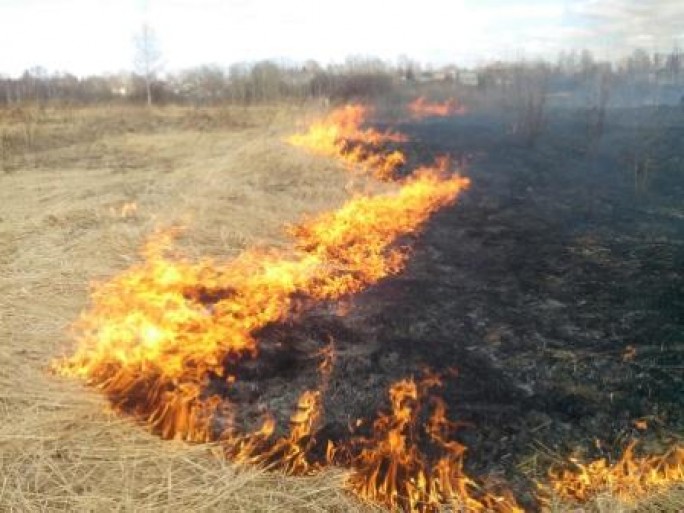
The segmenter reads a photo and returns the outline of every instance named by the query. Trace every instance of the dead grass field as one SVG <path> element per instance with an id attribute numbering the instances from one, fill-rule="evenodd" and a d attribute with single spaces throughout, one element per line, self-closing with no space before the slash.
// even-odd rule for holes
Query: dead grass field
<path id="1" fill-rule="evenodd" d="M 305 480 L 249 469 L 238 469 L 210 455 L 211 447 L 160 441 L 140 427 L 107 411 L 106 402 L 98 393 L 72 381 L 59 379 L 44 371 L 50 359 L 69 348 L 68 327 L 88 301 L 88 282 L 111 275 L 131 263 L 141 242 L 155 227 L 181 224 L 188 227 L 182 242 L 187 251 L 230 258 L 247 245 L 279 242 L 283 221 L 295 221 L 303 212 L 323 209 L 344 199 L 346 178 L 320 159 L 311 158 L 281 142 L 296 117 L 290 109 L 279 107 L 202 111 L 169 108 L 157 111 L 120 107 L 74 110 L 4 112 L 0 129 L 13 144 L 3 156 L 6 172 L 0 175 L 0 511 L 284 511 L 351 511 L 360 508 L 342 492 L 336 473 Z M 138 209 L 123 216 L 124 205 L 133 203 Z M 26 130 L 32 130 L 31 141 L 25 139 Z"/>
<path id="2" fill-rule="evenodd" d="M 42 110 L 31 108 L 0 113 L 0 135 L 3 141 L 0 175 L 0 511 L 371 511 L 342 490 L 341 472 L 331 471 L 312 478 L 293 478 L 254 469 L 238 468 L 214 456 L 214 448 L 160 440 L 136 424 L 109 411 L 103 396 L 77 382 L 54 377 L 44 370 L 52 358 L 70 349 L 68 327 L 88 302 L 88 284 L 130 266 L 144 237 L 159 226 L 180 225 L 188 227 L 180 242 L 189 255 L 207 255 L 229 259 L 248 245 L 281 243 L 283 222 L 295 221 L 305 213 L 326 209 L 345 200 L 349 178 L 336 164 L 289 147 L 282 140 L 308 112 L 298 107 L 270 107 L 148 110 L 129 107 Z M 600 500 L 590 507 L 597 511 L 626 511 Z"/>

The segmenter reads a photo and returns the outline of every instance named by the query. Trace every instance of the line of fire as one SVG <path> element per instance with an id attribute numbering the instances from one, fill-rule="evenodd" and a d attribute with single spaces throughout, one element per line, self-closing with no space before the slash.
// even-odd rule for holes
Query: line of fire
<path id="1" fill-rule="evenodd" d="M 465 199 L 477 179 L 447 155 L 415 155 L 416 139 L 399 128 L 373 124 L 373 109 L 357 103 L 336 108 L 284 142 L 289 145 L 337 162 L 364 183 L 364 192 L 356 192 L 338 209 L 320 213 L 285 228 L 290 243 L 283 247 L 253 247 L 228 261 L 189 258 L 174 248 L 174 241 L 184 233 L 180 228 L 159 229 L 143 246 L 138 264 L 93 287 L 90 304 L 73 326 L 76 348 L 72 355 L 53 361 L 52 371 L 60 375 L 81 378 L 104 393 L 115 410 L 134 419 L 164 439 L 218 444 L 225 459 L 301 476 L 322 472 L 331 467 L 345 469 L 345 487 L 362 501 L 405 512 L 468 511 L 522 512 L 543 510 L 559 499 L 582 503 L 607 491 L 632 504 L 684 480 L 684 447 L 676 442 L 654 453 L 638 443 L 638 436 L 626 439 L 619 450 L 596 459 L 582 459 L 572 454 L 555 454 L 555 462 L 513 476 L 494 471 L 483 464 L 470 440 L 477 438 L 478 423 L 455 413 L 468 398 L 459 395 L 458 383 L 466 371 L 457 358 L 444 364 L 429 361 L 407 373 L 395 353 L 368 356 L 374 333 L 363 330 L 364 316 L 374 315 L 374 297 L 409 275 L 425 230 L 448 209 L 467 210 Z M 406 117 L 413 123 L 468 115 L 468 108 L 454 98 L 438 104 L 420 96 L 406 107 Z M 383 393 L 372 396 L 354 389 L 356 370 L 364 365 L 390 369 L 373 387 Z M 428 339 L 423 346 L 406 350 L 431 352 Z M 648 420 L 640 420 L 635 432 L 648 428 Z"/>

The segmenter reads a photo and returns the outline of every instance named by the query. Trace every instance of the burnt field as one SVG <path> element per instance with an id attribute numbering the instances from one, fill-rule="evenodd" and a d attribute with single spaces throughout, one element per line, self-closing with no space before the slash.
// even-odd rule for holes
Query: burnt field
<path id="1" fill-rule="evenodd" d="M 326 418 L 317 439 L 343 440 L 351 430 L 369 437 L 375 412 L 388 410 L 387 389 L 399 379 L 422 376 L 424 368 L 443 376 L 443 385 L 430 392 L 446 400 L 449 418 L 460 423 L 454 437 L 467 448 L 466 472 L 486 482 L 509 483 L 524 509 L 537 509 L 535 480 L 543 480 L 549 467 L 567 464 L 568 456 L 590 461 L 604 456 L 615 463 L 631 440 L 640 440 L 637 451 L 658 452 L 679 440 L 684 426 L 682 389 L 684 368 L 684 176 L 681 171 L 684 112 L 674 108 L 612 110 L 602 139 L 588 143 L 584 112 L 552 111 L 546 132 L 530 147 L 506 129 L 510 121 L 501 117 L 477 115 L 401 123 L 397 128 L 410 137 L 406 147 L 411 163 L 425 163 L 435 155 L 447 154 L 467 164 L 465 173 L 473 183 L 456 204 L 435 215 L 424 232 L 411 239 L 412 253 L 405 271 L 352 298 L 342 315 L 323 305 L 295 321 L 269 326 L 260 333 L 261 357 L 237 372 L 243 378 L 229 394 L 242 405 L 269 406 L 285 425 L 298 395 L 318 381 L 316 351 L 333 342 L 336 358 L 323 403 Z M 654 159 L 647 177 L 634 160 L 640 158 Z M 640 505 L 674 511 L 679 506 L 654 502 Z"/>
<path id="2" fill-rule="evenodd" d="M 582 120 L 558 119 L 534 149 L 518 146 L 514 140 L 493 137 L 487 123 L 460 117 L 449 123 L 438 121 L 414 132 L 432 151 L 456 153 L 481 152 L 469 168 L 474 186 L 456 208 L 437 217 L 427 232 L 404 280 L 399 280 L 403 300 L 390 304 L 383 315 L 391 327 L 380 330 L 382 340 L 401 339 L 400 359 L 419 356 L 424 345 L 431 366 L 446 361 L 460 369 L 450 403 L 457 418 L 474 423 L 463 435 L 474 465 L 515 473 L 585 446 L 589 456 L 612 454 L 636 433 L 634 420 L 648 417 L 651 430 L 645 438 L 682 433 L 684 304 L 684 220 L 682 209 L 684 182 L 680 168 L 663 169 L 646 191 L 635 189 L 629 154 L 640 135 L 621 124 L 636 115 L 648 123 L 663 116 L 673 120 L 660 134 L 661 158 L 681 161 L 682 112 L 612 112 L 614 122 L 596 156 L 582 154 Z M 422 326 L 419 334 L 401 337 L 409 326 Z"/>
<path id="3" fill-rule="evenodd" d="M 532 141 L 516 117 L 499 110 L 467 108 L 455 100 L 440 104 L 422 101 L 433 113 L 409 121 L 405 104 L 390 113 L 350 104 L 324 112 L 292 106 L 139 109 L 122 107 L 7 111 L 7 133 L 20 133 L 31 118 L 33 144 L 6 154 L 0 217 L 2 288 L 0 403 L 0 505 L 20 511 L 137 509 L 211 511 L 551 511 L 679 511 L 682 505 L 681 478 L 684 223 L 681 135 L 684 114 L 676 108 L 608 110 L 603 132 L 592 131 L 592 112 L 548 108 L 542 129 Z M 572 473 L 548 477 L 551 469 Z"/>

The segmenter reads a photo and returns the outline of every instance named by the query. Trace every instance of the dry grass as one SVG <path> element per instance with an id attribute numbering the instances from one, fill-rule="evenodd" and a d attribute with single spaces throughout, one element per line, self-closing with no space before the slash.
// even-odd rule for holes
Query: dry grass
<path id="1" fill-rule="evenodd" d="M 173 109 L 151 112 L 120 108 L 38 113 L 42 124 L 31 149 L 24 148 L 12 155 L 12 171 L 0 176 L 0 511 L 213 511 L 351 511 L 362 508 L 342 491 L 338 472 L 310 479 L 295 479 L 252 469 L 237 468 L 211 455 L 211 447 L 161 441 L 133 423 L 108 413 L 103 397 L 78 383 L 57 379 L 44 371 L 51 358 L 69 348 L 67 328 L 87 302 L 88 281 L 109 275 L 129 265 L 145 235 L 159 225 L 184 223 L 189 227 L 183 242 L 189 251 L 229 258 L 248 244 L 280 241 L 282 220 L 296 220 L 303 212 L 322 209 L 345 198 L 345 176 L 327 169 L 328 164 L 291 149 L 279 141 L 293 115 L 279 107 L 248 110 L 199 112 Z M 18 133 L 25 117 L 3 118 L 2 130 Z M 120 217 L 122 205 L 135 201 L 138 211 L 127 217 Z"/>
<path id="2" fill-rule="evenodd" d="M 334 470 L 312 478 L 293 478 L 254 469 L 237 468 L 215 456 L 215 448 L 161 441 L 133 422 L 109 413 L 104 398 L 76 382 L 59 379 L 44 371 L 51 359 L 69 349 L 68 327 L 87 303 L 89 281 L 106 277 L 131 264 L 144 237 L 157 227 L 180 223 L 189 227 L 181 242 L 188 253 L 230 258 L 247 245 L 282 242 L 282 222 L 298 220 L 303 213 L 326 209 L 345 200 L 348 177 L 330 162 L 307 155 L 282 143 L 282 137 L 293 130 L 292 120 L 305 114 L 300 108 L 272 107 L 199 110 L 172 108 L 151 111 L 127 107 L 14 111 L 0 112 L 0 130 L 6 141 L 0 173 L 0 511 L 369 511 L 372 507 L 361 504 L 342 490 L 341 473 Z M 620 506 L 608 507 L 603 498 L 585 511 L 618 512 Z M 137 211 L 122 217 L 122 206 L 135 202 Z"/>

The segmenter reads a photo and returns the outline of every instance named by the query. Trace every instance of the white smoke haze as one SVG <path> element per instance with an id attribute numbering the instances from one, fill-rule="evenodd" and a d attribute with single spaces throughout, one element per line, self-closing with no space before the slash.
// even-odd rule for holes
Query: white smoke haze
<path id="1" fill-rule="evenodd" d="M 586 27 L 586 31 L 599 43 L 609 47 L 616 52 L 630 51 L 638 46 L 648 51 L 667 51 L 684 43 L 684 3 L 678 0 L 650 0 L 646 1 L 630 0 L 587 0 L 575 4 L 568 9 L 572 16 L 577 18 Z"/>

